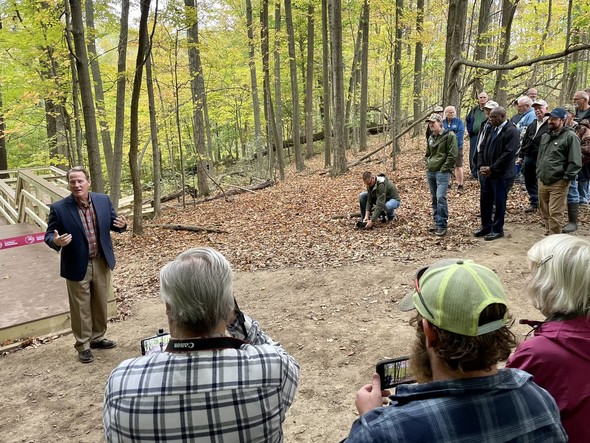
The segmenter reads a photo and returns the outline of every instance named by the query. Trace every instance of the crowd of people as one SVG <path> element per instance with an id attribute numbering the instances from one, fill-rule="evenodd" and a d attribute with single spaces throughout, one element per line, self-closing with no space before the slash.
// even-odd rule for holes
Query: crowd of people
<path id="1" fill-rule="evenodd" d="M 469 177 L 479 182 L 481 226 L 473 235 L 490 241 L 503 238 L 506 206 L 509 193 L 516 181 L 521 180 L 529 198 L 529 204 L 524 213 L 538 213 L 546 230 L 545 235 L 573 232 L 577 230 L 580 207 L 589 205 L 590 161 L 590 89 L 578 91 L 573 96 L 574 105 L 567 104 L 551 109 L 546 101 L 538 97 L 538 89 L 530 88 L 525 95 L 515 100 L 516 114 L 508 118 L 506 109 L 490 99 L 484 90 L 478 96 L 478 104 L 468 112 L 465 123 L 458 117 L 455 106 L 435 106 L 434 111 L 427 119 L 425 159 L 426 179 L 431 196 L 433 224 L 428 230 L 436 236 L 447 235 L 448 215 L 447 194 L 454 176 L 458 195 L 464 191 L 463 152 L 465 129 L 469 140 Z M 365 228 L 371 229 L 378 218 L 385 222 L 393 220 L 393 212 L 377 205 L 378 213 L 369 221 L 366 205 L 374 200 L 385 201 L 394 198 L 391 193 L 384 195 L 385 188 L 365 183 L 367 190 L 358 198 Z M 375 194 L 372 201 L 365 196 L 371 192 Z M 396 188 L 395 200 L 398 206 L 400 200 Z M 567 225 L 562 223 L 565 212 L 568 218 Z M 388 178 L 388 186 L 393 185 Z"/>
<path id="2" fill-rule="evenodd" d="M 586 374 L 590 367 L 590 252 L 590 240 L 559 233 L 539 241 L 528 252 L 530 275 L 526 287 L 532 303 L 547 319 L 535 324 L 534 336 L 519 344 L 511 329 L 512 322 L 502 282 L 493 271 L 468 259 L 446 259 L 417 270 L 414 291 L 399 302 L 401 311 L 416 311 L 410 322 L 417 331 L 410 362 L 417 383 L 399 385 L 394 394 L 382 389 L 378 373 L 356 393 L 358 415 L 345 442 L 447 442 L 451 441 L 546 442 L 590 442 L 590 429 L 584 421 L 590 414 L 590 387 Z M 233 272 L 225 256 L 211 248 L 193 248 L 184 252 L 160 270 L 160 292 L 171 337 L 165 349 L 119 363 L 106 382 L 103 409 L 104 436 L 107 442 L 158 441 L 175 442 L 283 442 L 282 424 L 297 392 L 300 370 L 297 360 L 260 328 L 259 323 L 240 310 L 233 292 Z M 71 195 L 52 205 L 45 241 L 61 254 L 61 275 L 65 278 L 70 300 L 72 329 L 80 363 L 92 363 L 92 349 L 112 349 L 117 343 L 106 338 L 106 304 L 112 289 L 111 270 L 116 266 L 109 231 L 123 232 L 127 227 L 125 218 L 116 214 L 107 195 L 89 192 L 90 180 L 87 171 L 77 166 L 66 173 Z M 513 138 L 518 136 L 516 125 L 506 119 L 504 108 L 492 106 L 480 134 L 497 132 L 493 143 L 510 146 L 482 154 L 482 144 L 475 144 L 481 184 L 504 196 L 507 178 L 496 172 L 493 158 L 507 148 L 511 162 L 516 155 Z M 447 187 L 458 156 L 455 132 L 444 129 L 440 115 L 429 117 L 428 181 L 432 191 Z M 396 186 L 385 176 L 366 173 L 363 177 L 367 190 L 360 198 L 367 224 L 382 217 L 392 220 L 400 201 Z M 433 198 L 437 236 L 447 227 L 445 201 Z M 503 212 L 496 197 L 496 215 L 489 220 L 495 234 Z M 589 129 L 580 132 L 583 141 L 590 138 Z M 539 184 L 539 203 L 544 197 Z M 505 369 L 498 365 L 508 359 Z"/>

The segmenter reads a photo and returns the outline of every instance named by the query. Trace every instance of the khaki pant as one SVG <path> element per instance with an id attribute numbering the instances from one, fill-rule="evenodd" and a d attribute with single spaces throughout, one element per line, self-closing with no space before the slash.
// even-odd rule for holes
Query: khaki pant
<path id="1" fill-rule="evenodd" d="M 112 286 L 111 271 L 103 257 L 89 260 L 86 273 L 82 281 L 76 281 L 66 280 L 69 300 L 71 327 L 76 342 L 75 347 L 78 352 L 89 349 L 90 341 L 98 341 L 104 338 L 107 328 L 107 301 L 112 295 L 113 290 Z"/>
<path id="2" fill-rule="evenodd" d="M 538 179 L 539 205 L 540 214 L 547 230 L 552 234 L 557 234 L 561 233 L 563 217 L 566 207 L 567 195 L 570 182 L 568 181 L 560 180 L 550 185 L 545 185 Z"/>

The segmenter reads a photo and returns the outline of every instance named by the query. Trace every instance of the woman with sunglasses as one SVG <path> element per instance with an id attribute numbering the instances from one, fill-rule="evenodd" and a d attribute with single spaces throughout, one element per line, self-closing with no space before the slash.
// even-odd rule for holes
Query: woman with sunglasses
<path id="1" fill-rule="evenodd" d="M 531 272 L 527 284 L 528 295 L 533 304 L 547 319 L 534 328 L 534 336 L 521 343 L 507 362 L 507 367 L 522 369 L 532 374 L 536 383 L 547 390 L 555 399 L 560 411 L 562 422 L 571 443 L 582 442 L 590 442 L 590 428 L 588 421 L 590 414 L 590 243 L 588 239 L 562 234 L 550 236 L 536 243 L 528 252 L 528 261 Z"/>

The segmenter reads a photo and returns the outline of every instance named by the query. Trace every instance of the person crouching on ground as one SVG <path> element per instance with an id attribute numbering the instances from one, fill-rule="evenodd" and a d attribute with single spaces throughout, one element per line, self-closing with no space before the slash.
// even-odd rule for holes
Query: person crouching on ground
<path id="1" fill-rule="evenodd" d="M 371 382 L 357 392 L 356 405 L 360 416 L 353 424 L 346 443 L 431 442 L 566 442 L 567 437 L 562 426 L 555 400 L 544 390 L 534 383 L 531 375 L 518 369 L 498 369 L 497 363 L 507 358 L 517 339 L 509 329 L 509 318 L 505 295 L 499 278 L 493 271 L 470 260 L 446 259 L 418 271 L 415 280 L 415 290 L 400 302 L 401 311 L 418 310 L 410 323 L 416 327 L 416 337 L 410 361 L 413 374 L 419 383 L 399 385 L 388 406 L 383 406 L 383 396 L 390 396 L 390 391 L 382 391 L 379 374 L 374 374 Z"/>
<path id="2" fill-rule="evenodd" d="M 452 131 L 444 130 L 441 116 L 434 113 L 426 120 L 432 132 L 428 140 L 425 156 L 426 170 L 426 176 L 431 196 L 434 224 L 428 231 L 438 236 L 443 236 L 447 234 L 448 216 L 447 193 L 451 177 L 451 173 L 454 169 L 458 153 L 458 147 L 456 135 Z"/>
<path id="3" fill-rule="evenodd" d="M 260 329 L 259 324 L 239 310 L 233 294 L 233 275 L 230 265 L 223 255 L 211 248 L 193 248 L 181 254 L 161 269 L 161 297 L 165 304 L 171 339 L 165 351 L 124 361 L 111 373 L 105 389 L 103 415 L 106 442 L 222 442 L 283 442 L 282 424 L 295 396 L 300 369 L 295 359 Z"/>
<path id="4" fill-rule="evenodd" d="M 371 229 L 378 219 L 384 222 L 394 220 L 394 212 L 400 205 L 400 198 L 396 185 L 384 174 L 380 174 L 376 176 L 367 170 L 363 174 L 362 178 L 367 190 L 359 194 L 359 199 L 361 218 L 366 224 L 364 229 Z"/>
<path id="5" fill-rule="evenodd" d="M 546 318 L 534 332 L 534 336 L 521 343 L 507 362 L 507 367 L 521 369 L 533 375 L 535 382 L 545 389 L 554 397 L 561 412 L 561 418 L 570 443 L 590 443 L 590 428 L 587 423 L 590 416 L 590 384 L 587 379 L 590 368 L 590 276 L 588 272 L 590 265 L 590 243 L 589 239 L 562 234 L 557 234 L 546 238 L 536 243 L 527 253 L 530 275 L 527 281 L 527 293 L 532 303 Z"/>

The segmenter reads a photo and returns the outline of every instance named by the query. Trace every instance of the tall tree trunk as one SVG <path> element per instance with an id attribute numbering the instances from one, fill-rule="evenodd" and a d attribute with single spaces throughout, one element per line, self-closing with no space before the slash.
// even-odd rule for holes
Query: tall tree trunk
<path id="1" fill-rule="evenodd" d="M 446 105 L 452 105 L 460 108 L 461 88 L 459 82 L 461 78 L 460 74 L 462 65 L 454 62 L 463 56 L 463 44 L 468 6 L 468 0 L 449 0 L 445 53 L 445 73 L 443 93 L 443 98 L 442 102 Z"/>
<path id="2" fill-rule="evenodd" d="M 424 17 L 424 0 L 417 0 L 416 9 L 416 31 L 417 37 L 415 45 L 414 62 L 413 89 L 413 118 L 415 123 L 419 119 L 422 111 L 422 76 L 423 54 L 423 45 L 422 40 Z M 413 135 L 418 136 L 421 131 L 420 125 L 415 125 Z"/>
<path id="3" fill-rule="evenodd" d="M 134 202 L 133 209 L 133 235 L 141 235 L 143 232 L 142 207 L 142 192 L 139 165 L 138 162 L 138 134 L 139 126 L 138 121 L 139 101 L 142 81 L 143 67 L 149 55 L 150 48 L 149 45 L 147 24 L 151 0 L 141 0 L 140 5 L 140 12 L 139 35 L 137 58 L 132 92 L 130 112 L 130 144 L 129 157 L 130 169 L 133 187 Z"/>
<path id="4" fill-rule="evenodd" d="M 81 115 L 79 105 L 79 95 L 78 80 L 76 66 L 76 60 L 72 51 L 70 51 L 69 58 L 69 62 L 71 75 L 72 95 L 72 99 L 74 116 L 75 138 L 75 157 L 72 151 L 70 159 L 72 165 L 84 165 L 84 161 L 82 151 L 83 143 L 81 121 Z M 65 20 L 66 24 L 65 29 L 65 35 L 68 46 L 70 49 L 74 46 L 71 41 L 71 14 L 68 0 L 65 3 Z"/>
<path id="5" fill-rule="evenodd" d="M 181 31 L 177 31 L 175 37 L 174 63 L 173 74 L 174 79 L 175 111 L 175 119 L 179 153 L 181 182 L 180 185 L 180 189 L 184 190 L 186 183 L 186 173 L 183 150 L 182 132 L 180 118 L 180 92 L 181 86 L 178 77 L 178 56 L 179 58 L 178 49 L 178 33 Z M 186 196 L 184 192 L 182 192 L 181 197 L 183 209 L 186 207 Z M 172 160 L 174 163 L 174 153 L 172 148 Z"/>
<path id="6" fill-rule="evenodd" d="M 331 164 L 332 129 L 331 124 L 331 96 L 332 98 L 330 83 L 330 60 L 329 23 L 329 17 L 328 10 L 329 0 L 322 0 L 322 53 L 323 57 L 322 68 L 323 111 L 323 127 L 325 136 L 324 139 L 324 166 L 328 168 Z"/>
<path id="7" fill-rule="evenodd" d="M 92 182 L 92 189 L 96 192 L 104 193 L 104 187 L 96 121 L 96 117 L 92 92 L 92 84 L 88 67 L 88 59 L 84 34 L 84 28 L 82 16 L 81 0 L 69 0 L 71 15 L 72 33 L 74 42 L 76 63 L 82 103 L 84 122 L 84 126 L 90 173 Z"/>
<path id="8" fill-rule="evenodd" d="M 254 39 L 252 5 L 251 0 L 246 0 L 246 8 L 247 30 L 249 49 L 249 63 L 251 83 L 251 92 L 253 105 L 256 153 L 259 173 L 263 171 L 262 132 L 261 126 L 260 109 L 255 60 L 255 44 Z"/>
<path id="9" fill-rule="evenodd" d="M 334 157 L 332 171 L 332 175 L 339 175 L 347 172 L 345 129 L 344 124 L 344 91 L 343 76 L 344 70 L 342 48 L 342 21 L 341 0 L 330 0 L 332 8 L 330 27 L 331 57 L 332 61 L 334 99 Z"/>
<path id="10" fill-rule="evenodd" d="M 96 31 L 94 23 L 94 19 L 93 0 L 85 0 L 85 13 L 87 37 L 87 45 L 94 87 L 95 97 L 95 102 L 99 125 L 101 129 L 101 136 L 105 161 L 111 189 L 114 179 L 112 174 L 113 156 L 113 147 L 111 141 L 111 136 L 106 113 L 103 85 L 97 53 L 95 38 Z"/>
<path id="11" fill-rule="evenodd" d="M 481 0 L 478 21 L 478 28 L 476 40 L 476 44 L 474 58 L 476 60 L 483 61 L 488 59 L 488 50 L 489 40 L 488 33 L 491 21 L 491 11 L 493 0 Z M 476 101 L 479 94 L 484 89 L 482 77 L 482 74 L 475 70 L 474 71 L 474 78 L 472 94 L 472 98 Z"/>
<path id="12" fill-rule="evenodd" d="M 364 0 L 362 19 L 362 33 L 361 56 L 361 80 L 360 103 L 360 107 L 359 111 L 360 115 L 359 142 L 359 151 L 366 151 L 367 147 L 367 119 L 368 97 L 368 67 L 369 45 L 369 25 L 370 13 L 369 0 Z"/>
<path id="13" fill-rule="evenodd" d="M 297 78 L 297 70 L 295 44 L 294 30 L 291 4 L 291 0 L 285 0 L 285 18 L 288 37 L 289 59 L 293 111 L 293 129 L 294 151 L 296 166 L 296 170 L 300 172 L 304 169 L 304 163 L 301 150 L 300 133 L 300 121 L 299 98 L 299 90 Z"/>
<path id="14" fill-rule="evenodd" d="M 152 71 L 152 56 L 146 58 L 146 84 L 148 96 L 150 123 L 150 127 L 152 150 L 153 182 L 154 216 L 159 217 L 161 213 L 161 156 L 158 137 L 158 126 L 156 114 L 155 96 L 154 93 Z"/>
<path id="15" fill-rule="evenodd" d="M 120 196 L 124 133 L 125 125 L 125 108 L 126 86 L 126 65 L 128 34 L 129 8 L 129 0 L 121 0 L 121 10 L 118 51 L 116 91 L 115 120 L 114 149 L 113 155 L 111 179 L 111 197 L 114 207 L 118 207 Z"/>
<path id="16" fill-rule="evenodd" d="M 208 170 L 207 151 L 203 112 L 203 105 L 205 92 L 199 48 L 198 25 L 198 12 L 195 0 L 185 0 L 186 12 L 186 16 L 188 28 L 187 33 L 188 41 L 189 69 L 191 77 L 191 94 L 193 106 L 193 128 L 195 145 L 198 156 L 196 163 L 197 180 L 198 184 L 198 192 L 200 196 L 208 196 L 210 193 L 208 182 Z"/>
<path id="17" fill-rule="evenodd" d="M 392 103 L 392 138 L 393 142 L 392 157 L 392 169 L 396 170 L 397 156 L 400 151 L 399 144 L 399 140 L 397 136 L 401 131 L 401 102 L 402 68 L 401 63 L 403 28 L 403 0 L 396 0 L 396 12 L 395 27 L 396 31 L 394 56 L 393 63 L 393 75 L 392 94 L 393 98 Z"/>
<path id="18" fill-rule="evenodd" d="M 307 12 L 308 16 L 307 31 L 307 64 L 306 87 L 305 112 L 306 136 L 306 157 L 310 158 L 314 155 L 313 136 L 313 83 L 314 61 L 314 4 L 309 2 Z"/>
<path id="19" fill-rule="evenodd" d="M 501 28 L 502 30 L 501 35 L 500 46 L 501 50 L 499 55 L 498 64 L 505 64 L 509 62 L 509 53 L 512 23 L 517 6 L 519 0 L 502 0 Z M 499 70 L 496 73 L 496 81 L 494 91 L 494 99 L 501 105 L 507 105 L 507 92 L 508 84 L 505 75 L 505 71 Z"/>
<path id="20" fill-rule="evenodd" d="M 560 103 L 567 103 L 573 96 L 577 88 L 576 79 L 577 79 L 576 72 L 578 68 L 577 64 L 580 54 L 576 52 L 565 57 L 564 62 L 563 78 L 562 83 L 562 88 L 560 92 Z M 579 30 L 577 27 L 572 29 L 573 0 L 569 0 L 568 5 L 567 26 L 566 35 L 565 48 L 569 47 L 571 43 L 579 43 Z"/>
<path id="21" fill-rule="evenodd" d="M 279 171 L 279 176 L 281 180 L 285 180 L 285 166 L 283 142 L 282 105 L 281 70 L 280 55 L 281 31 L 281 0 L 275 0 L 275 30 L 274 53 L 274 71 L 275 93 L 275 119 L 276 131 L 277 160 Z"/>

